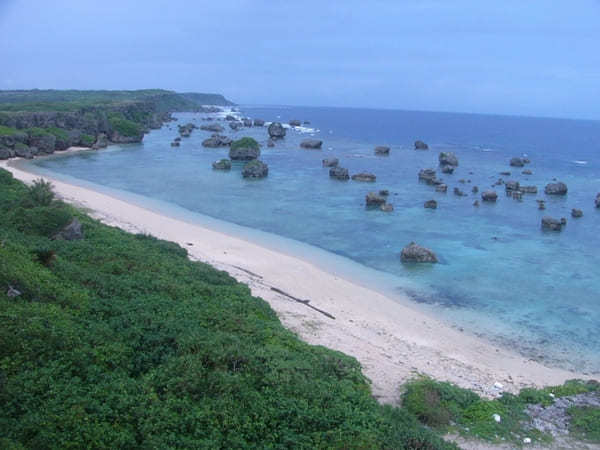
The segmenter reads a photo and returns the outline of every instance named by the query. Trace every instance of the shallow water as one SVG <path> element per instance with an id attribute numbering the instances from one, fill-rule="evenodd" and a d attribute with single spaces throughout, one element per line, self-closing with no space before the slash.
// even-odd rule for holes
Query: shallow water
<path id="1" fill-rule="evenodd" d="M 155 199 L 219 219 L 288 237 L 335 253 L 393 276 L 396 288 L 454 324 L 515 347 L 535 358 L 590 372 L 600 371 L 600 210 L 594 209 L 594 197 L 600 190 L 600 122 L 438 113 L 328 108 L 243 107 L 243 115 L 287 122 L 291 118 L 312 121 L 300 130 L 288 130 L 288 136 L 272 149 L 263 144 L 261 159 L 269 165 L 269 177 L 262 180 L 243 180 L 237 163 L 230 172 L 212 171 L 211 161 L 227 156 L 227 149 L 204 149 L 200 142 L 211 134 L 197 129 L 175 149 L 169 144 L 177 134 L 177 124 L 192 121 L 201 126 L 203 114 L 177 113 L 179 120 L 147 135 L 143 143 L 31 162 L 38 171 L 49 171 Z M 538 195 L 524 194 L 522 203 L 505 196 L 503 187 L 497 187 L 498 203 L 472 206 L 479 195 L 470 193 L 474 185 L 485 191 L 500 177 L 538 186 Z M 417 182 L 419 168 L 436 168 L 439 151 L 455 151 L 461 163 L 452 175 L 440 175 L 449 185 L 448 194 L 436 193 L 433 187 Z M 411 240 L 435 250 L 442 263 L 432 266 L 409 266 L 399 263 L 399 251 Z M 350 172 L 369 171 L 377 174 L 377 183 L 331 181 L 320 160 L 336 156 Z M 395 210 L 391 213 L 364 209 L 364 196 L 368 191 L 388 188 Z M 542 215 L 568 218 L 568 225 L 561 233 L 546 233 L 539 228 Z M 569 185 L 568 196 L 557 198 L 544 196 L 543 187 L 555 177 Z M 224 132 L 235 137 L 252 136 L 266 145 L 267 128 L 249 128 L 234 132 Z M 521 175 L 522 168 L 508 167 L 510 157 L 528 155 L 533 176 Z M 324 141 L 323 150 L 300 150 L 299 141 L 313 135 Z M 376 157 L 373 151 L 374 145 L 391 145 L 390 157 Z M 421 138 L 431 146 L 429 151 L 414 151 L 411 144 Z M 430 199 L 438 200 L 438 210 L 423 209 L 423 202 Z M 569 211 L 576 206 L 584 211 L 584 218 L 572 219 Z M 546 211 L 538 211 L 535 199 L 546 198 Z M 451 193 L 456 186 L 469 195 L 460 198 Z M 510 177 L 498 175 L 503 171 L 513 172 Z"/>

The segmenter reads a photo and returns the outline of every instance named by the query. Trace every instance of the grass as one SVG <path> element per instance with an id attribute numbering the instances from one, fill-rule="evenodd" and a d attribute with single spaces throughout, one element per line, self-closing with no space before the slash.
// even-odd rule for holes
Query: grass
<path id="1" fill-rule="evenodd" d="M 525 437 L 541 443 L 550 441 L 551 437 L 525 426 L 530 420 L 524 412 L 528 404 L 542 404 L 547 406 L 553 403 L 554 398 L 599 390 L 597 383 L 571 380 L 560 386 L 553 386 L 538 390 L 529 388 L 523 389 L 517 396 L 506 393 L 496 399 L 490 400 L 481 398 L 473 392 L 446 382 L 438 382 L 426 377 L 422 377 L 407 383 L 402 398 L 402 405 L 423 424 L 443 432 L 456 432 L 467 437 L 473 437 L 492 442 L 511 442 L 516 445 L 520 445 Z M 495 413 L 501 417 L 500 423 L 494 420 Z"/>
<path id="2" fill-rule="evenodd" d="M 0 423 L 0 447 L 36 449 L 81 448 L 239 448 L 436 449 L 457 448 L 423 426 L 404 409 L 379 406 L 355 358 L 318 346 L 307 345 L 282 326 L 275 313 L 264 300 L 252 296 L 248 287 L 208 265 L 188 260 L 185 248 L 147 235 L 135 235 L 101 224 L 68 205 L 32 192 L 49 187 L 28 188 L 0 169 Z M 51 240 L 52 235 L 75 216 L 81 221 L 85 238 L 77 241 Z M 9 285 L 22 294 L 13 298 L 6 295 Z"/>

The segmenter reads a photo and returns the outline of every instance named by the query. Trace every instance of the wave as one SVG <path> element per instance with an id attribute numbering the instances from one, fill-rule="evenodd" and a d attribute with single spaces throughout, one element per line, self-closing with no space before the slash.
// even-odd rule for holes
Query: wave
<path id="1" fill-rule="evenodd" d="M 575 160 L 571 161 L 572 163 L 580 165 L 587 165 L 588 163 L 588 161 L 582 160 Z"/>

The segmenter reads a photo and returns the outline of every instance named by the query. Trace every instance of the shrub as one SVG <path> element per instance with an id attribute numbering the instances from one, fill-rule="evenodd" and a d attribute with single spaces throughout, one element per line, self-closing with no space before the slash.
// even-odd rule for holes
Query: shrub
<path id="1" fill-rule="evenodd" d="M 55 235 L 73 220 L 70 211 L 62 207 L 53 206 L 47 207 L 39 206 L 37 207 L 27 208 L 19 207 L 14 209 L 9 216 L 10 221 L 18 231 L 28 234 L 35 234 L 44 236 L 49 238 Z"/>
<path id="2" fill-rule="evenodd" d="M 254 139 L 250 137 L 244 137 L 231 143 L 231 149 L 235 150 L 239 148 L 250 148 L 257 149 L 260 147 L 259 146 L 258 142 Z"/>
<path id="3" fill-rule="evenodd" d="M 43 128 L 33 127 L 35 128 L 30 128 L 26 130 L 30 137 L 41 137 L 51 135 L 53 135 Z"/>
<path id="4" fill-rule="evenodd" d="M 132 121 L 126 119 L 120 114 L 109 114 L 108 119 L 111 126 L 116 131 L 123 136 L 129 137 L 133 137 L 138 136 L 143 133 L 142 127 L 138 124 Z"/>
<path id="5" fill-rule="evenodd" d="M 95 142 L 95 138 L 94 137 L 87 134 L 82 134 L 80 137 L 80 144 L 86 147 L 92 147 Z"/>
<path id="6" fill-rule="evenodd" d="M 595 442 L 600 442 L 600 408 L 594 407 L 570 407 L 567 411 L 571 419 L 569 427 L 571 432 L 587 440 Z"/>
<path id="7" fill-rule="evenodd" d="M 36 179 L 33 183 L 28 190 L 28 200 L 32 205 L 37 206 L 50 206 L 55 198 L 55 194 L 53 191 L 53 185 L 49 182 L 42 179 Z"/>
<path id="8" fill-rule="evenodd" d="M 69 134 L 63 129 L 55 127 L 51 127 L 53 128 L 48 128 L 46 129 L 49 133 L 54 135 L 57 139 L 59 139 L 63 141 L 68 141 L 69 139 Z"/>

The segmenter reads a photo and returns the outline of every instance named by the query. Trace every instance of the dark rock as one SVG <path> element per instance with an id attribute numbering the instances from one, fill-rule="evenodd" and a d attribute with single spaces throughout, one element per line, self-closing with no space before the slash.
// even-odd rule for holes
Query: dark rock
<path id="1" fill-rule="evenodd" d="M 531 194 L 537 194 L 538 190 L 536 186 L 520 186 L 520 188 L 519 190 L 524 193 Z"/>
<path id="2" fill-rule="evenodd" d="M 225 147 L 231 145 L 232 139 L 228 137 L 216 134 L 214 134 L 209 138 L 204 140 L 202 143 L 202 146 L 212 148 Z"/>
<path id="3" fill-rule="evenodd" d="M 545 200 L 539 199 L 536 200 L 536 201 L 538 204 L 538 209 L 541 210 L 545 210 Z"/>
<path id="4" fill-rule="evenodd" d="M 583 216 L 583 212 L 581 209 L 573 208 L 571 212 L 571 216 L 574 218 L 579 218 Z"/>
<path id="5" fill-rule="evenodd" d="M 501 178 L 500 178 L 492 185 L 495 186 L 499 186 L 504 184 L 504 180 Z"/>
<path id="6" fill-rule="evenodd" d="M 349 177 L 348 170 L 344 168 L 337 166 L 339 167 L 332 167 L 329 171 L 329 176 L 336 179 L 341 180 L 349 180 Z"/>
<path id="7" fill-rule="evenodd" d="M 252 127 L 253 125 L 252 119 L 246 118 L 244 119 L 243 120 L 243 125 L 246 127 Z"/>
<path id="8" fill-rule="evenodd" d="M 415 150 L 428 150 L 429 148 L 427 144 L 420 140 L 416 140 L 418 141 L 415 141 L 414 146 Z"/>
<path id="9" fill-rule="evenodd" d="M 544 190 L 545 194 L 550 195 L 563 195 L 567 194 L 568 189 L 566 184 L 565 184 L 561 182 L 556 182 L 558 183 L 550 183 L 546 186 Z"/>
<path id="10" fill-rule="evenodd" d="M 212 165 L 213 169 L 218 170 L 230 170 L 232 166 L 231 161 L 228 159 L 220 159 L 220 160 L 213 162 Z"/>
<path id="11" fill-rule="evenodd" d="M 199 126 L 201 130 L 208 131 L 216 133 L 220 133 L 224 131 L 224 127 L 220 125 L 215 123 L 213 124 L 208 124 Z"/>
<path id="12" fill-rule="evenodd" d="M 264 126 L 265 122 L 263 119 L 254 119 L 253 125 L 256 127 L 260 127 Z"/>
<path id="13" fill-rule="evenodd" d="M 515 200 L 522 201 L 522 192 L 520 191 L 507 191 L 507 193 L 511 195 L 511 197 Z"/>
<path id="14" fill-rule="evenodd" d="M 268 174 L 268 165 L 257 159 L 256 159 L 249 162 L 243 167 L 242 174 L 243 178 L 265 178 Z"/>
<path id="15" fill-rule="evenodd" d="M 231 115 L 226 115 L 225 120 L 228 121 L 237 121 L 237 118 L 235 116 Z"/>
<path id="16" fill-rule="evenodd" d="M 437 257 L 434 252 L 429 249 L 420 246 L 413 242 L 411 242 L 408 246 L 404 247 L 402 251 L 400 256 L 402 262 L 409 263 L 437 263 L 438 261 Z"/>
<path id="17" fill-rule="evenodd" d="M 440 166 L 451 166 L 455 167 L 459 165 L 458 159 L 457 159 L 456 155 L 452 152 L 441 152 L 439 155 L 439 162 Z"/>
<path id="18" fill-rule="evenodd" d="M 302 125 L 302 122 L 299 120 L 294 119 L 289 121 L 289 125 L 293 127 L 298 127 Z"/>
<path id="19" fill-rule="evenodd" d="M 180 141 L 174 141 L 170 143 L 171 147 L 179 147 L 180 145 Z"/>
<path id="20" fill-rule="evenodd" d="M 474 207 L 479 207 L 479 205 L 480 205 L 478 200 L 475 200 L 473 204 Z"/>
<path id="21" fill-rule="evenodd" d="M 510 180 L 512 181 L 508 181 L 505 183 L 505 187 L 506 191 L 518 191 L 520 187 L 520 185 L 518 181 L 514 181 Z"/>
<path id="22" fill-rule="evenodd" d="M 321 149 L 322 145 L 322 141 L 321 140 L 313 139 L 305 139 L 300 143 L 300 147 L 307 149 Z"/>
<path id="23" fill-rule="evenodd" d="M 555 219 L 549 216 L 544 216 L 541 221 L 541 225 L 542 229 L 546 230 L 557 231 L 561 231 L 563 225 L 560 220 Z"/>
<path id="24" fill-rule="evenodd" d="M 305 125 L 309 125 L 312 123 L 310 121 L 306 120 L 303 122 Z"/>
<path id="25" fill-rule="evenodd" d="M 278 122 L 274 122 L 269 125 L 268 129 L 268 133 L 272 140 L 273 139 L 281 139 L 285 137 L 286 133 L 286 131 L 282 124 Z"/>
<path id="26" fill-rule="evenodd" d="M 418 175 L 419 180 L 424 181 L 428 184 L 435 184 L 436 177 L 436 173 L 435 170 L 431 169 L 421 169 Z"/>
<path id="27" fill-rule="evenodd" d="M 462 190 L 457 187 L 455 187 L 453 191 L 455 195 L 460 196 L 464 196 L 466 195 Z"/>
<path id="28" fill-rule="evenodd" d="M 494 191 L 485 191 L 481 194 L 482 200 L 482 201 L 489 202 L 496 202 L 498 196 L 496 192 Z"/>
<path id="29" fill-rule="evenodd" d="M 437 207 L 437 201 L 433 200 L 429 200 L 424 203 L 424 208 L 432 209 L 436 209 Z"/>
<path id="30" fill-rule="evenodd" d="M 464 179 L 459 179 L 458 182 L 462 184 L 465 184 L 466 182 L 466 180 Z"/>
<path id="31" fill-rule="evenodd" d="M 82 229 L 82 225 L 77 218 L 74 218 L 64 229 L 54 236 L 54 239 L 63 239 L 68 241 L 79 240 L 84 238 L 83 230 Z"/>
<path id="32" fill-rule="evenodd" d="M 377 207 L 382 205 L 386 203 L 386 197 L 382 196 L 375 192 L 370 192 L 366 195 L 365 200 L 367 208 L 368 207 Z"/>
<path id="33" fill-rule="evenodd" d="M 522 159 L 525 164 L 529 164 L 531 162 L 530 159 L 525 157 L 525 158 Z"/>
<path id="34" fill-rule="evenodd" d="M 394 209 L 393 205 L 388 203 L 386 203 L 381 205 L 380 205 L 379 209 L 382 211 L 387 212 L 392 212 Z"/>
<path id="35" fill-rule="evenodd" d="M 39 152 L 50 154 L 55 151 L 55 147 L 56 137 L 50 134 L 42 134 L 40 135 L 34 135 L 30 136 L 29 141 L 29 146 L 34 146 L 38 148 Z"/>
<path id="36" fill-rule="evenodd" d="M 229 158 L 232 160 L 237 160 L 248 161 L 257 159 L 260 155 L 260 149 L 258 148 L 247 146 L 242 147 L 237 147 L 235 148 L 231 147 L 229 151 Z"/>
<path id="37" fill-rule="evenodd" d="M 379 193 L 380 196 L 389 196 L 389 190 L 385 189 L 386 190 L 380 190 Z"/>
<path id="38" fill-rule="evenodd" d="M 596 208 L 600 208 L 600 193 L 598 193 L 595 199 L 595 204 Z"/>
<path id="39" fill-rule="evenodd" d="M 382 156 L 388 156 L 390 153 L 390 147 L 388 146 L 379 146 L 375 147 L 375 155 Z"/>
<path id="40" fill-rule="evenodd" d="M 522 173 L 524 175 L 531 175 L 534 173 L 531 170 L 527 169 L 525 170 L 523 170 Z"/>
<path id="41" fill-rule="evenodd" d="M 352 180 L 356 181 L 367 182 L 374 182 L 376 181 L 376 177 L 375 175 L 370 173 L 363 172 L 351 176 Z"/>
<path id="42" fill-rule="evenodd" d="M 565 226 L 567 223 L 567 219 L 563 217 L 560 219 L 561 225 Z"/>
<path id="43" fill-rule="evenodd" d="M 243 123 L 239 121 L 230 121 L 229 123 L 229 127 L 233 130 L 235 131 L 243 127 Z"/>
<path id="44" fill-rule="evenodd" d="M 441 168 L 441 172 L 447 174 L 452 174 L 454 171 L 454 167 L 449 165 L 446 165 Z"/>
<path id="45" fill-rule="evenodd" d="M 9 285 L 8 288 L 8 289 L 6 294 L 8 298 L 15 298 L 23 294 L 20 291 Z"/>
<path id="46" fill-rule="evenodd" d="M 524 160 L 521 158 L 517 157 L 513 157 L 510 161 L 510 166 L 517 167 L 523 167 L 525 164 Z"/>
<path id="47" fill-rule="evenodd" d="M 512 173 L 508 171 L 507 171 L 500 172 L 500 175 L 505 176 L 510 176 L 511 174 Z"/>
<path id="48" fill-rule="evenodd" d="M 174 141 L 179 142 L 181 141 L 181 137 L 176 137 L 174 140 Z"/>
<path id="49" fill-rule="evenodd" d="M 34 154 L 29 146 L 26 145 L 21 143 L 16 143 L 14 147 L 14 152 L 16 157 L 20 157 L 24 158 L 29 159 L 33 158 Z"/>
<path id="50" fill-rule="evenodd" d="M 13 149 L 7 148 L 0 148 L 0 160 L 4 160 L 7 159 L 12 158 L 15 156 L 15 152 Z"/>
<path id="51" fill-rule="evenodd" d="M 329 158 L 331 159 L 326 159 L 322 160 L 322 163 L 323 167 L 337 167 L 339 163 L 339 162 L 338 158 Z"/>
<path id="52" fill-rule="evenodd" d="M 267 147 L 274 147 L 275 145 L 274 141 L 272 140 L 274 139 L 269 139 L 267 143 Z"/>
<path id="53" fill-rule="evenodd" d="M 445 193 L 447 192 L 448 186 L 445 184 L 440 184 L 435 187 L 436 192 L 440 192 Z"/>
<path id="54" fill-rule="evenodd" d="M 473 186 L 472 189 L 472 193 L 478 193 L 479 190 L 477 186 Z"/>
<path id="55" fill-rule="evenodd" d="M 105 148 L 108 146 L 108 138 L 105 133 L 100 133 L 97 137 L 96 142 L 93 144 L 92 149 L 96 150 L 100 149 Z"/>

